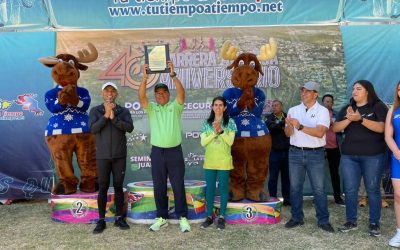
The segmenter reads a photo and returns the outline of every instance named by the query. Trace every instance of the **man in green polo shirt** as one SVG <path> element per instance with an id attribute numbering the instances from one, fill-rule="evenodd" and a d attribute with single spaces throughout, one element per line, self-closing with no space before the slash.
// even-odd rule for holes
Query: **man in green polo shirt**
<path id="1" fill-rule="evenodd" d="M 176 99 L 170 102 L 170 93 L 167 85 L 160 83 L 154 86 L 156 102 L 149 102 L 146 93 L 147 73 L 148 65 L 144 65 L 143 78 L 139 88 L 139 101 L 142 107 L 148 115 L 151 132 L 151 143 L 152 147 L 151 152 L 152 176 L 154 188 L 154 194 L 157 211 L 156 221 L 150 228 L 151 231 L 158 231 L 163 227 L 167 226 L 168 212 L 167 183 L 168 178 L 173 190 L 175 202 L 175 212 L 180 221 L 180 228 L 182 232 L 188 232 L 191 230 L 187 218 L 188 212 L 185 193 L 184 180 L 185 167 L 181 144 L 182 139 L 181 134 L 181 115 L 183 111 L 183 106 L 185 98 L 185 91 L 180 81 L 176 76 L 172 62 L 168 61 L 168 66 L 170 70 L 170 76 L 176 88 Z"/>

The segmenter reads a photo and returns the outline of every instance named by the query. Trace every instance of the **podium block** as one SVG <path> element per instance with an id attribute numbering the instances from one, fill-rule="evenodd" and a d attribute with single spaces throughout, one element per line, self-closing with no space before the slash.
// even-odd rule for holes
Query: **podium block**
<path id="1" fill-rule="evenodd" d="M 128 183 L 129 198 L 127 220 L 134 223 L 143 224 L 149 224 L 153 223 L 156 216 L 156 207 L 154 199 L 154 190 L 152 181 L 143 181 L 139 182 Z M 185 180 L 185 185 L 186 199 L 188 207 L 188 220 L 193 223 L 201 222 L 206 218 L 205 195 L 205 181 Z M 169 221 L 173 223 L 178 223 L 178 218 L 176 218 L 174 206 L 174 198 L 172 188 L 169 183 L 167 193 L 169 201 Z"/>
<path id="2" fill-rule="evenodd" d="M 278 199 L 271 197 L 268 202 L 253 202 L 248 200 L 244 200 L 240 202 L 228 202 L 226 212 L 225 219 L 228 224 L 275 224 L 281 222 L 281 216 L 282 202 Z M 217 208 L 217 214 L 218 214 L 220 203 L 219 197 L 216 198 L 214 203 Z"/>
<path id="3" fill-rule="evenodd" d="M 56 222 L 75 224 L 86 224 L 97 223 L 99 216 L 98 212 L 97 199 L 98 193 L 86 193 L 79 191 L 77 193 L 68 195 L 51 195 L 49 202 L 50 202 L 52 213 L 51 219 Z M 108 192 L 107 198 L 106 211 L 106 217 L 105 219 L 108 223 L 114 221 L 115 212 L 116 210 L 114 200 L 114 191 L 111 187 Z M 124 192 L 126 199 L 128 194 L 125 188 Z M 125 206 L 125 213 L 126 215 L 126 204 Z"/>

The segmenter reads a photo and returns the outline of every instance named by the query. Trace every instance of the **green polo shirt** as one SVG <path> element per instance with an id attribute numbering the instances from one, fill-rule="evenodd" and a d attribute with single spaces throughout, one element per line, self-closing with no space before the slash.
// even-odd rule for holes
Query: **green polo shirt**
<path id="1" fill-rule="evenodd" d="M 184 106 L 180 104 L 175 100 L 169 102 L 163 106 L 150 101 L 145 111 L 148 115 L 149 120 L 150 124 L 151 134 L 151 144 L 158 147 L 165 148 L 169 148 L 174 147 L 180 145 L 182 141 L 181 130 L 181 115 L 183 111 Z"/>

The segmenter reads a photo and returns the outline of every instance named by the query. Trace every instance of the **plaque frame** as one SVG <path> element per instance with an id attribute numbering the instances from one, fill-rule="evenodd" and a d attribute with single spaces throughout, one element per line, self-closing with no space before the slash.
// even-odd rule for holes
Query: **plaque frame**
<path id="1" fill-rule="evenodd" d="M 169 46 L 169 44 L 159 44 L 157 45 L 144 45 L 145 57 L 145 63 L 149 66 L 146 72 L 148 74 L 168 73 L 170 73 L 170 69 L 168 66 L 168 61 L 170 61 Z M 165 58 L 165 63 L 166 67 L 162 69 L 153 69 L 153 71 L 150 67 L 150 64 L 151 56 L 148 54 L 155 48 L 157 47 L 164 47 L 165 54 L 163 59 Z"/>

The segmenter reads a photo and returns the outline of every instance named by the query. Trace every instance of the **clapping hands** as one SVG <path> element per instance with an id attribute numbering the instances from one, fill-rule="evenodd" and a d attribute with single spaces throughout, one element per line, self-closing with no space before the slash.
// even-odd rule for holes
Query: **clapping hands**
<path id="1" fill-rule="evenodd" d="M 218 135 L 223 130 L 221 126 L 221 120 L 214 120 L 214 122 L 212 124 L 214 129 L 214 133 Z"/>
<path id="2" fill-rule="evenodd" d="M 361 115 L 357 109 L 355 112 L 351 106 L 349 106 L 346 111 L 347 112 L 345 117 L 349 120 L 353 122 L 354 121 L 359 121 L 361 119 Z"/>
<path id="3" fill-rule="evenodd" d="M 113 119 L 114 117 L 114 113 L 113 109 L 115 108 L 115 103 L 107 101 L 108 102 L 104 102 L 105 114 L 104 113 L 105 118 L 109 119 Z"/>
<path id="4" fill-rule="evenodd" d="M 300 122 L 296 119 L 295 118 L 291 118 L 291 117 L 289 114 L 288 116 L 285 120 L 285 122 L 288 126 L 292 127 L 297 128 L 300 126 Z"/>

